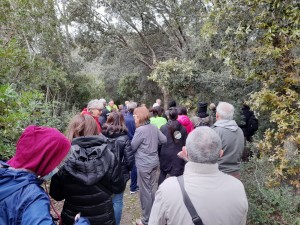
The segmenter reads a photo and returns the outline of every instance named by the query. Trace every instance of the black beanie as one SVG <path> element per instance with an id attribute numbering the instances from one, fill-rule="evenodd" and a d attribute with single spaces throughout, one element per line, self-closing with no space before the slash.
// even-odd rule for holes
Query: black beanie
<path id="1" fill-rule="evenodd" d="M 199 102 L 198 104 L 198 108 L 197 113 L 198 117 L 203 118 L 210 116 L 207 114 L 207 105 L 209 105 L 205 102 Z"/>

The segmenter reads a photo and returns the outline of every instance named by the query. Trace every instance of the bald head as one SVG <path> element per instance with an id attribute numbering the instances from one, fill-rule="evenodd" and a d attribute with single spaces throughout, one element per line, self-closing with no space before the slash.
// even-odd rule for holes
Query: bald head
<path id="1" fill-rule="evenodd" d="M 233 105 L 230 104 L 226 102 L 219 102 L 219 103 L 216 109 L 218 119 L 227 120 L 232 120 L 233 118 L 234 113 L 234 109 Z"/>
<path id="2" fill-rule="evenodd" d="M 198 127 L 191 132 L 188 136 L 187 140 L 186 141 L 186 146 L 188 158 L 189 161 L 197 163 L 212 164 L 218 163 L 217 162 L 220 154 L 221 148 L 221 140 L 218 134 L 212 129 L 206 126 L 200 126 L 202 127 Z"/>

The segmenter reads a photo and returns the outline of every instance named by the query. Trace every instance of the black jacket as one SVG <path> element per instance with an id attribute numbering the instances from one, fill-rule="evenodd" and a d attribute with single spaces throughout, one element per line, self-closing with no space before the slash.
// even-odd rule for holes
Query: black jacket
<path id="1" fill-rule="evenodd" d="M 108 148 L 115 154 L 121 166 L 123 175 L 124 177 L 124 181 L 125 183 L 129 180 L 130 176 L 129 171 L 131 171 L 132 167 L 134 164 L 134 153 L 131 147 L 131 145 L 129 137 L 126 133 L 118 133 L 110 134 L 106 132 L 102 131 L 104 132 L 102 134 L 106 137 L 107 137 Z"/>
<path id="2" fill-rule="evenodd" d="M 125 184 L 120 165 L 114 154 L 108 150 L 105 137 L 102 135 L 98 136 L 90 136 L 75 138 L 72 143 L 73 153 L 67 160 L 65 164 L 59 172 L 51 178 L 50 193 L 51 197 L 58 201 L 65 200 L 61 215 L 63 224 L 71 225 L 73 224 L 75 215 L 80 212 L 83 217 L 87 217 L 90 221 L 91 225 L 114 225 L 115 221 L 112 201 L 110 196 L 114 193 L 119 193 L 123 192 L 125 188 Z"/>
<path id="3" fill-rule="evenodd" d="M 98 119 L 98 120 L 101 126 L 102 128 L 105 123 L 106 123 L 108 115 L 109 115 L 110 111 L 108 109 L 104 108 L 104 110 L 103 108 L 101 114 Z"/>
<path id="4" fill-rule="evenodd" d="M 243 119 L 243 124 L 239 124 L 239 126 L 242 130 L 244 134 L 244 136 L 248 139 L 250 138 L 250 134 L 249 136 L 247 129 L 250 117 L 255 114 L 254 113 L 254 112 L 250 110 L 249 106 L 245 106 L 245 104 L 242 108 L 241 115 L 242 113 Z"/>
<path id="5" fill-rule="evenodd" d="M 169 174 L 171 170 L 173 175 L 174 174 L 182 175 L 184 168 L 185 163 L 183 159 L 179 158 L 177 155 L 182 149 L 182 148 L 185 144 L 187 136 L 187 133 L 185 128 L 177 121 L 168 121 L 168 123 L 162 126 L 160 129 L 162 132 L 167 138 L 167 143 L 162 144 L 162 146 L 160 154 L 160 169 L 165 172 Z M 177 136 L 178 139 L 174 138 L 173 140 L 172 136 L 173 136 L 175 131 L 179 132 L 182 136 Z M 174 133 L 171 133 L 170 128 L 171 122 L 175 124 L 175 128 L 173 132 Z"/>

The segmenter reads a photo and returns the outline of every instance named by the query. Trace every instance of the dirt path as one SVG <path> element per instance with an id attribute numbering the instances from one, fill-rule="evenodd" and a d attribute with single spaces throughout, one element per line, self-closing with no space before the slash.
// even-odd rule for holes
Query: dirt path
<path id="1" fill-rule="evenodd" d="M 129 190 L 129 186 L 130 180 L 127 185 L 126 189 L 124 193 L 124 204 L 122 217 L 121 221 L 121 225 L 135 225 L 135 223 L 136 219 L 140 218 L 141 213 L 139 197 L 139 192 L 138 192 L 134 194 L 130 194 Z"/>

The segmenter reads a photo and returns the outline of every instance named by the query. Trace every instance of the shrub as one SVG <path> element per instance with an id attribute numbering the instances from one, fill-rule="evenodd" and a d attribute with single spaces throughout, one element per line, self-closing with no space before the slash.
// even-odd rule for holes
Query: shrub
<path id="1" fill-rule="evenodd" d="M 17 140 L 22 132 L 24 128 L 31 124 L 55 127 L 56 128 L 62 130 L 64 129 L 65 125 L 61 119 L 65 117 L 58 117 L 54 115 L 55 108 L 57 107 L 57 103 L 45 103 L 43 94 L 37 91 L 24 91 L 19 93 L 15 90 L 14 85 L 0 85 L 0 108 L 2 109 L 0 113 L 0 159 L 6 160 L 10 158 L 14 155 L 15 149 L 15 144 Z"/>
<path id="2" fill-rule="evenodd" d="M 249 207 L 247 224 L 281 224 L 279 225 L 288 224 L 300 224 L 300 197 L 296 190 L 292 186 L 283 185 L 279 187 L 268 187 L 267 182 L 275 169 L 274 163 L 265 157 L 259 159 L 254 157 L 247 163 L 243 164 L 242 169 L 242 181 L 245 187 L 248 199 Z"/>

